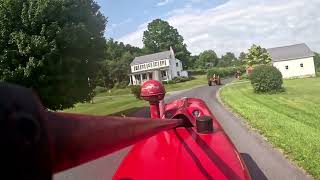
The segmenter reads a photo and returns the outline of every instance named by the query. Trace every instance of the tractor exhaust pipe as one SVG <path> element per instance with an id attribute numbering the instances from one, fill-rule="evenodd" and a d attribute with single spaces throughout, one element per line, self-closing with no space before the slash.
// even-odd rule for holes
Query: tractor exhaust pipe
<path id="1" fill-rule="evenodd" d="M 130 145 L 134 144 L 141 140 L 152 136 L 162 131 L 171 129 L 183 125 L 183 120 L 173 119 L 168 120 L 160 119 L 151 120 L 149 119 L 128 117 L 128 118 L 104 116 L 95 116 L 60 113 L 48 113 L 48 127 L 49 137 L 52 143 L 53 163 L 54 172 L 57 172 L 65 170 L 106 155 Z"/>

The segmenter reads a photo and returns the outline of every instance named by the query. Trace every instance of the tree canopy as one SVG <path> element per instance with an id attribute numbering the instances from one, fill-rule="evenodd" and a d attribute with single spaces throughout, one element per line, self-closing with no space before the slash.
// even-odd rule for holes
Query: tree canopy
<path id="1" fill-rule="evenodd" d="M 169 50 L 170 46 L 172 47 L 175 53 L 176 57 L 182 61 L 185 67 L 186 67 L 190 64 L 188 64 L 190 53 L 187 49 L 187 47 L 182 36 L 179 34 L 177 29 L 173 27 L 167 22 L 160 19 L 156 19 L 154 20 L 148 24 L 148 27 L 146 31 L 144 31 L 143 35 L 143 39 L 144 47 L 148 53 L 154 53 Z"/>
<path id="2" fill-rule="evenodd" d="M 246 56 L 245 61 L 247 65 L 251 66 L 255 64 L 269 64 L 271 61 L 271 57 L 270 55 L 265 48 L 260 47 L 262 46 L 258 46 L 254 44 L 253 44 L 249 50 L 247 51 L 249 51 Z"/>
<path id="3" fill-rule="evenodd" d="M 233 54 L 235 53 L 227 52 L 224 56 L 223 54 L 219 60 L 218 65 L 220 67 L 226 67 L 231 66 L 237 64 L 237 60 L 238 61 L 235 55 Z"/>
<path id="4" fill-rule="evenodd" d="M 142 55 L 142 49 L 127 44 L 126 46 L 123 42 L 114 41 L 113 39 L 109 39 L 106 44 L 106 48 L 105 53 L 106 57 L 104 61 L 101 62 L 100 67 L 99 75 L 96 81 L 98 86 L 102 86 L 107 88 L 111 88 L 118 84 L 124 85 L 124 86 L 128 85 L 129 81 L 129 79 L 128 75 L 130 72 L 130 64 L 134 58 L 134 57 Z"/>
<path id="5" fill-rule="evenodd" d="M 200 53 L 198 60 L 196 62 L 198 67 L 205 68 L 216 66 L 218 62 L 218 58 L 216 53 L 212 50 L 205 50 L 204 52 Z"/>
<path id="6" fill-rule="evenodd" d="M 2 0 L 0 6 L 0 79 L 7 82 L 15 83 L 32 88 L 39 94 L 42 101 L 47 108 L 55 110 L 71 107 L 76 103 L 85 101 L 91 99 L 93 86 L 88 86 L 88 78 L 93 79 L 95 76 L 97 68 L 97 63 L 103 59 L 105 54 L 105 43 L 104 34 L 106 19 L 99 11 L 99 6 L 92 0 Z"/>

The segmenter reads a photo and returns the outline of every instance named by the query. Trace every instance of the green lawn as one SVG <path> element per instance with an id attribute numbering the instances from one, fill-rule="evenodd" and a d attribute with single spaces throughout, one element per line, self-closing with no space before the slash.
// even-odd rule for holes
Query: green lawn
<path id="1" fill-rule="evenodd" d="M 94 103 L 82 103 L 76 104 L 74 108 L 69 108 L 71 109 L 64 110 L 64 112 L 81 113 L 97 115 L 127 115 L 138 110 L 138 109 L 147 105 L 146 101 L 138 100 L 133 96 L 129 95 L 125 96 L 121 95 L 123 96 L 102 97 L 96 98 L 94 99 Z"/>
<path id="2" fill-rule="evenodd" d="M 254 94 L 250 83 L 234 84 L 223 88 L 220 95 L 223 101 L 236 112 L 246 119 L 251 126 L 256 129 L 262 134 L 275 146 L 283 150 L 285 154 L 317 179 L 320 179 L 320 78 L 310 78 L 306 79 L 284 80 L 284 86 L 287 92 L 271 95 Z"/>
<path id="3" fill-rule="evenodd" d="M 203 85 L 207 83 L 207 76 L 205 75 L 197 75 L 199 76 L 194 76 L 195 79 L 185 82 L 181 83 L 171 84 L 165 84 L 165 87 L 167 92 L 172 91 L 174 91 L 186 89 L 200 85 Z M 112 96 L 125 95 L 130 94 L 130 89 L 129 87 L 127 88 L 120 89 L 116 88 L 110 90 L 110 91 L 97 94 L 97 96 L 95 97 L 108 96 Z"/>
<path id="4" fill-rule="evenodd" d="M 74 108 L 69 109 L 63 111 L 65 112 L 80 113 L 90 114 L 101 115 L 127 115 L 138 110 L 140 107 L 148 106 L 147 102 L 141 100 L 137 100 L 130 92 L 130 88 L 126 88 L 122 89 L 112 89 L 110 93 L 106 92 L 98 94 L 94 99 L 94 103 L 82 103 L 76 104 Z M 181 83 L 165 85 L 167 92 L 181 90 L 191 88 L 200 85 L 205 85 L 207 82 L 206 76 L 195 76 L 195 79 L 193 80 Z"/>

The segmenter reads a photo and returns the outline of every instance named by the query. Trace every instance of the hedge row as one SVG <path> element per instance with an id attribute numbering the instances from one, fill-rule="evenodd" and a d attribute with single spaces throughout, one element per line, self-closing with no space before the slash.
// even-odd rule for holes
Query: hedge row
<path id="1" fill-rule="evenodd" d="M 188 70 L 188 74 L 189 76 L 202 75 L 206 75 L 208 71 L 208 69 L 196 69 L 192 70 Z"/>
<path id="2" fill-rule="evenodd" d="M 246 66 L 238 66 L 236 67 L 226 67 L 216 68 L 212 68 L 208 70 L 207 75 L 208 77 L 212 77 L 214 74 L 218 76 L 219 75 L 221 77 L 234 76 L 238 69 L 241 73 L 244 73 L 246 70 Z"/>

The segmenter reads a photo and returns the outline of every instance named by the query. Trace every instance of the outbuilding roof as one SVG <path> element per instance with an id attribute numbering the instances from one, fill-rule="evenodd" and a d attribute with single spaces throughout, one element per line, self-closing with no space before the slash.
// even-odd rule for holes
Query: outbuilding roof
<path id="1" fill-rule="evenodd" d="M 280 47 L 271 48 L 267 49 L 267 50 L 271 56 L 273 62 L 276 62 L 290 60 L 294 59 L 305 58 L 314 56 L 314 54 L 310 49 L 305 43 L 300 43 L 302 44 L 298 44 Z"/>
<path id="2" fill-rule="evenodd" d="M 134 65 L 141 64 L 154 61 L 165 59 L 170 59 L 172 56 L 170 49 L 169 51 L 166 51 L 152 54 L 136 57 L 135 58 L 131 63 L 130 65 Z"/>

